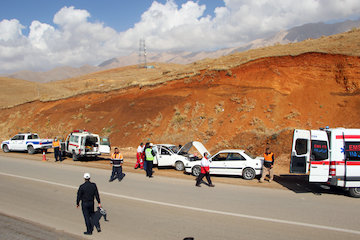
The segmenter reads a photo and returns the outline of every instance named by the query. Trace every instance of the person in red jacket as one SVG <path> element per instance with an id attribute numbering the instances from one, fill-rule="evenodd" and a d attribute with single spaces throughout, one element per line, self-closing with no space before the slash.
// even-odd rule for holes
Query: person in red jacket
<path id="1" fill-rule="evenodd" d="M 204 176 L 206 176 L 207 182 L 208 180 L 209 187 L 213 187 L 216 185 L 213 185 L 210 176 L 210 163 L 209 159 L 210 157 L 209 153 L 205 152 L 204 155 L 204 156 L 201 161 L 201 172 L 198 177 L 196 182 L 196 186 L 199 187 L 201 187 L 200 184 L 201 183 Z"/>
<path id="2" fill-rule="evenodd" d="M 134 167 L 136 169 L 140 167 L 140 169 L 143 169 L 144 161 L 144 156 L 143 158 L 144 150 L 144 146 L 143 142 L 141 142 L 137 149 L 137 156 L 136 154 L 137 161 Z"/>

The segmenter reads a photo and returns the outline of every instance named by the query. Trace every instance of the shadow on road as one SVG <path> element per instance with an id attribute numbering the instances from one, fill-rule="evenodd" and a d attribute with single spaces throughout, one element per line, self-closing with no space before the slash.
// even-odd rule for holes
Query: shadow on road
<path id="1" fill-rule="evenodd" d="M 319 183 L 309 183 L 307 175 L 278 175 L 280 176 L 275 175 L 274 177 L 274 181 L 278 183 L 284 187 L 296 193 L 312 193 L 315 195 L 329 194 L 338 195 L 347 195 L 347 192 L 340 188 L 335 187 L 321 184 Z"/>

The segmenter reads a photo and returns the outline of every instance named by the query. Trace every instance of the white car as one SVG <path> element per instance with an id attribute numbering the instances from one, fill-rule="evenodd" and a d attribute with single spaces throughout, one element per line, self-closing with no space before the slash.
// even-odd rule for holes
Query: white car
<path id="1" fill-rule="evenodd" d="M 37 133 L 19 133 L 10 139 L 1 143 L 1 148 L 2 148 L 4 152 L 15 151 L 26 151 L 30 154 L 33 154 L 40 151 L 46 151 L 51 148 L 52 148 L 52 139 L 40 139 Z"/>
<path id="2" fill-rule="evenodd" d="M 174 145 L 168 144 L 157 144 L 155 145 L 156 149 L 156 156 L 154 160 L 154 164 L 157 164 L 158 167 L 165 166 L 171 166 L 175 167 L 175 169 L 179 171 L 183 171 L 184 170 L 185 162 L 189 162 L 194 161 L 201 159 L 195 155 L 189 153 L 190 149 L 194 146 L 199 152 L 199 153 L 203 154 L 205 148 L 200 142 L 194 141 L 186 144 L 178 150 L 178 147 Z"/>
<path id="3" fill-rule="evenodd" d="M 249 154 L 243 150 L 222 150 L 217 153 L 210 158 L 210 174 L 217 175 L 238 175 L 243 177 L 244 179 L 249 180 L 254 179 L 256 176 L 261 174 L 264 159 L 261 157 L 254 157 Z M 195 176 L 199 176 L 201 169 L 200 160 L 196 161 L 188 162 L 185 163 L 185 171 L 194 175 Z"/>

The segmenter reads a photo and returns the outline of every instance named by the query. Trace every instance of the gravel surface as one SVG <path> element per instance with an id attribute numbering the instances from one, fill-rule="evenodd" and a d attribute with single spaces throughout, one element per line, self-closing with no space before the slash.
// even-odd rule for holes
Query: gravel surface
<path id="1" fill-rule="evenodd" d="M 3 240 L 47 240 L 51 239 L 56 240 L 78 240 L 83 238 L 60 231 L 56 230 L 56 229 L 40 225 L 36 223 L 33 223 L 23 219 L 13 217 L 0 213 L 0 239 Z"/>

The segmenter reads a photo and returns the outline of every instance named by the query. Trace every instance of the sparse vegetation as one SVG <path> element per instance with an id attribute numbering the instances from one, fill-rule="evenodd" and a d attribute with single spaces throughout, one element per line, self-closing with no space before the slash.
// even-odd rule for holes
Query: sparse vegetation
<path id="1" fill-rule="evenodd" d="M 283 118 L 286 119 L 290 119 L 288 120 L 293 119 L 301 115 L 297 110 L 294 110 L 292 111 L 287 115 Z"/>

